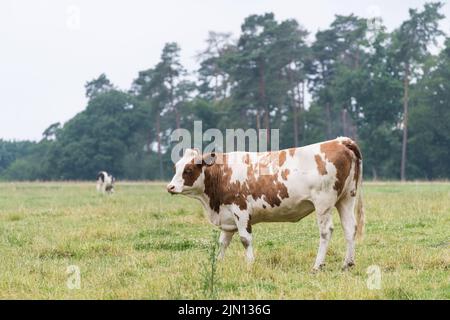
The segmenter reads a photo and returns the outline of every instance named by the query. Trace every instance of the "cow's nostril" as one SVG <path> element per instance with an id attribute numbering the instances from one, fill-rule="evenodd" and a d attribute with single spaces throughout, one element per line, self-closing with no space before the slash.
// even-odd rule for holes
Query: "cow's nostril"
<path id="1" fill-rule="evenodd" d="M 168 191 L 173 191 L 175 188 L 175 186 L 173 185 L 168 185 L 167 188 Z"/>

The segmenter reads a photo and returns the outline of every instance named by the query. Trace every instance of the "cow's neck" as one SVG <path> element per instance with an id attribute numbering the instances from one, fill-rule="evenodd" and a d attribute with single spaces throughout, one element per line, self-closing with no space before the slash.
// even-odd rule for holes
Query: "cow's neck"
<path id="1" fill-rule="evenodd" d="M 196 195 L 192 197 L 200 201 L 203 207 L 206 218 L 213 224 L 217 226 L 220 226 L 220 217 L 218 213 L 212 209 L 211 208 L 209 202 L 210 201 L 208 196 L 204 193 L 198 195 Z"/>
<path id="2" fill-rule="evenodd" d="M 220 189 L 223 184 L 222 183 L 223 169 L 221 165 L 214 164 L 210 166 L 204 167 L 203 174 L 204 184 L 205 182 L 204 190 L 201 194 L 192 195 L 192 197 L 200 201 L 204 209 L 204 212 L 208 220 L 213 224 L 220 227 L 221 224 L 219 212 L 220 208 L 220 203 L 219 199 L 222 194 L 222 190 Z"/>

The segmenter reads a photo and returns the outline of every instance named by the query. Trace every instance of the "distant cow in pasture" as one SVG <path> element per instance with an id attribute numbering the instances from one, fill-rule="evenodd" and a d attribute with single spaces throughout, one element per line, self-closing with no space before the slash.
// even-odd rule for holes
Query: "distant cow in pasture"
<path id="1" fill-rule="evenodd" d="M 114 192 L 114 187 L 115 179 L 113 176 L 109 174 L 105 171 L 100 171 L 97 175 L 97 191 L 100 192 L 104 193 L 108 193 L 110 194 Z"/>
<path id="2" fill-rule="evenodd" d="M 197 149 L 187 149 L 182 157 L 175 165 L 175 175 L 166 190 L 172 194 L 182 194 L 201 201 L 209 221 L 221 229 L 219 259 L 223 258 L 225 251 L 235 232 L 238 232 L 249 262 L 254 260 L 252 245 L 252 225 L 262 222 L 297 222 L 316 210 L 320 239 L 318 251 L 313 270 L 318 270 L 324 265 L 327 248 L 333 231 L 332 210 L 335 206 L 338 210 L 347 245 L 343 269 L 353 266 L 355 262 L 355 237 L 363 234 L 364 218 L 361 194 L 362 174 L 362 156 L 359 148 L 355 142 L 349 138 L 341 137 L 336 139 L 303 147 L 271 152 L 250 152 L 212 153 L 201 155 Z"/>

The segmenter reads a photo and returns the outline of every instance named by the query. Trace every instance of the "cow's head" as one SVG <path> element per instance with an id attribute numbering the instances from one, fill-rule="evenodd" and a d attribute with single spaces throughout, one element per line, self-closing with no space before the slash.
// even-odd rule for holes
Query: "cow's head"
<path id="1" fill-rule="evenodd" d="M 202 156 L 197 149 L 186 149 L 183 156 L 175 165 L 175 174 L 171 181 L 167 187 L 167 191 L 172 194 L 198 194 L 204 191 L 204 176 L 203 167 L 214 164 L 216 155 L 213 153 Z"/>

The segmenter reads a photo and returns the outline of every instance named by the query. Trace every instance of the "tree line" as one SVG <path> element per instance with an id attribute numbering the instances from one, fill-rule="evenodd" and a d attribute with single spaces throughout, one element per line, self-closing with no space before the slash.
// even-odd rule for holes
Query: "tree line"
<path id="1" fill-rule="evenodd" d="M 180 61 L 180 48 L 176 42 L 164 45 L 158 64 L 140 72 L 127 90 L 117 88 L 104 74 L 86 83 L 87 108 L 62 125 L 58 122 L 45 129 L 41 142 L 0 140 L 0 178 L 7 180 L 33 180 L 92 179 L 98 170 L 106 170 L 123 179 L 169 179 L 172 173 L 170 132 L 178 128 L 192 129 L 194 120 L 202 120 L 203 129 L 247 128 L 280 130 L 280 148 L 306 145 L 343 135 L 357 140 L 363 151 L 366 177 L 376 179 L 450 179 L 450 39 L 439 27 L 443 3 L 426 3 L 422 9 L 410 9 L 408 19 L 389 33 L 380 18 L 367 19 L 353 15 L 337 15 L 328 28 L 317 32 L 313 41 L 309 41 L 309 32 L 294 19 L 278 21 L 272 13 L 248 16 L 242 24 L 240 34 L 235 38 L 230 33 L 210 32 L 204 48 L 198 55 L 199 69 L 189 72 Z"/>

